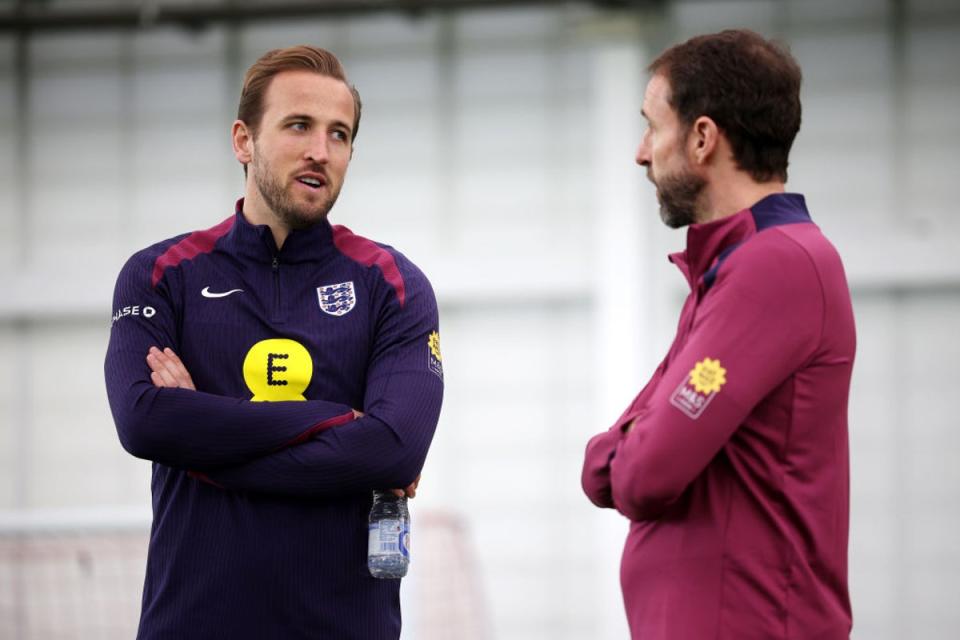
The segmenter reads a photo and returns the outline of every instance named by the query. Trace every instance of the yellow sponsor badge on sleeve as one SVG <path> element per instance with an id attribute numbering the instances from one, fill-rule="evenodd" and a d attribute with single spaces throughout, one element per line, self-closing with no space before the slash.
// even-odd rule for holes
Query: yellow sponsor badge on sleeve
<path id="1" fill-rule="evenodd" d="M 428 368 L 434 373 L 442 379 L 443 378 L 442 355 L 440 349 L 440 340 L 438 331 L 434 331 L 429 334 L 427 346 Z"/>
<path id="2" fill-rule="evenodd" d="M 726 370 L 721 364 L 719 360 L 707 357 L 696 363 L 694 367 L 677 388 L 671 399 L 671 403 L 692 419 L 697 419 L 704 411 L 726 382 Z"/>

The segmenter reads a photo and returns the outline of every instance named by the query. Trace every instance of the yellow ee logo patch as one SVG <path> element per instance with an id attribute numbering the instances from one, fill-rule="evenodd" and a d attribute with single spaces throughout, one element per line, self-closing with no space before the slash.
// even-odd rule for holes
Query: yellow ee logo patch
<path id="1" fill-rule="evenodd" d="M 715 359 L 706 358 L 697 363 L 690 374 L 690 383 L 698 393 L 707 394 L 719 392 L 721 388 L 726 382 L 726 370 L 721 366 L 720 361 Z"/>
<path id="2" fill-rule="evenodd" d="M 243 365 L 243 375 L 246 384 L 253 394 L 252 401 L 306 401 L 303 393 L 311 382 L 313 369 L 312 359 L 306 348 L 294 340 L 278 338 L 263 340 L 253 345 L 246 355 Z"/>
<path id="3" fill-rule="evenodd" d="M 671 404 L 680 410 L 690 418 L 695 420 L 701 415 L 726 382 L 726 370 L 717 359 L 706 358 L 696 363 L 686 378 L 681 382 L 670 399 Z"/>

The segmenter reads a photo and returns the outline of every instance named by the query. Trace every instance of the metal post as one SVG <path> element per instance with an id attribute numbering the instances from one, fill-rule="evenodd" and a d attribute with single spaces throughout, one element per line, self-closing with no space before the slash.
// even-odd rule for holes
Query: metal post
<path id="1" fill-rule="evenodd" d="M 596 127 L 596 144 L 588 161 L 595 168 L 592 218 L 594 231 L 594 334 L 596 341 L 596 382 L 597 414 L 611 423 L 638 391 L 644 375 L 653 370 L 646 340 L 650 334 L 652 317 L 649 311 L 651 292 L 645 267 L 650 251 L 650 228 L 657 216 L 650 206 L 655 200 L 641 196 L 642 171 L 633 161 L 635 149 L 641 134 L 642 73 L 644 52 L 635 33 L 618 33 L 623 18 L 612 18 L 609 24 L 599 24 L 592 55 L 592 121 Z M 627 522 L 617 514 L 605 512 L 597 516 L 598 529 L 593 553 L 598 565 L 598 596 L 595 601 L 600 617 L 597 638 L 610 639 L 628 637 L 618 578 L 621 552 L 627 533 Z M 598 432 L 610 424 L 590 425 L 590 432 Z"/>

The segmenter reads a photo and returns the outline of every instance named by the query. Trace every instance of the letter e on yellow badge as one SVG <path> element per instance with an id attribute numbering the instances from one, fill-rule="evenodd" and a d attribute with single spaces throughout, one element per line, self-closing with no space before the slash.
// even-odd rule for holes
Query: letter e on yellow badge
<path id="1" fill-rule="evenodd" d="M 253 394 L 252 401 L 302 401 L 307 399 L 303 394 L 312 379 L 313 364 L 311 356 L 305 347 L 293 340 L 278 338 L 263 340 L 253 345 L 246 355 L 243 365 L 243 375 L 247 386 Z"/>

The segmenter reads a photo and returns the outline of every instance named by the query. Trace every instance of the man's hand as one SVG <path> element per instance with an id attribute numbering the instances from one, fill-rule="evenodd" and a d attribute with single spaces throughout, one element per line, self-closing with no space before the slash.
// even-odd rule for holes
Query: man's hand
<path id="1" fill-rule="evenodd" d="M 410 498 L 415 498 L 416 493 L 421 476 L 419 474 L 410 485 L 404 489 L 392 489 L 391 492 L 399 498 L 405 497 Z"/>
<path id="2" fill-rule="evenodd" d="M 172 349 L 166 348 L 162 350 L 154 346 L 149 349 L 146 360 L 152 371 L 151 380 L 157 388 L 182 388 L 192 390 L 196 390 L 195 386 L 189 373 L 185 366 Z"/>

